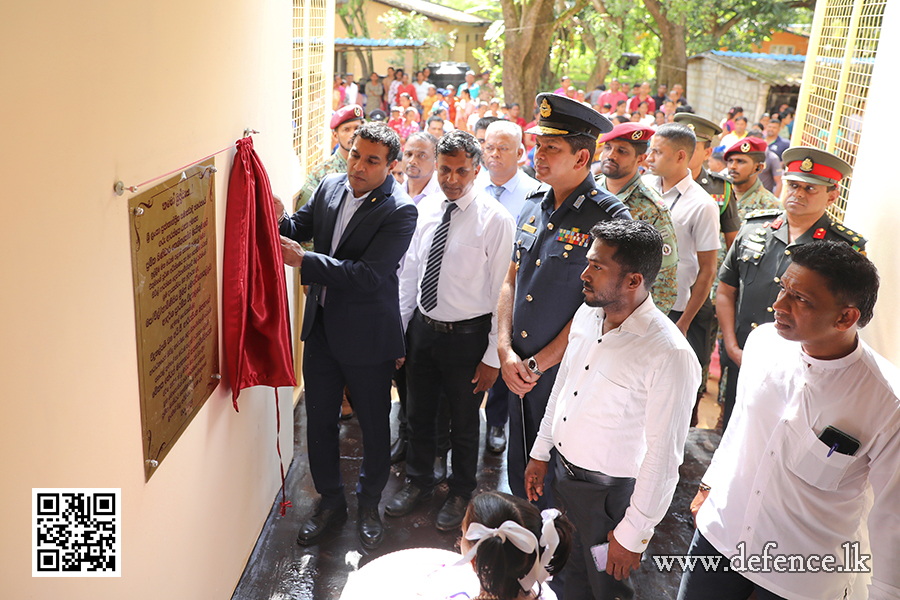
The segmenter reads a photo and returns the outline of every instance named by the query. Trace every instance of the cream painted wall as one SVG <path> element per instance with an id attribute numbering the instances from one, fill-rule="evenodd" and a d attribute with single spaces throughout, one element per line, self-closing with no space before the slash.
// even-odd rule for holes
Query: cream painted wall
<path id="1" fill-rule="evenodd" d="M 0 486 L 0 597 L 12 599 L 229 599 L 280 485 L 275 442 L 275 410 L 271 388 L 252 389 L 241 394 L 241 414 L 234 413 L 224 379 L 149 482 L 144 483 L 127 201 L 111 191 L 117 179 L 131 185 L 182 166 L 233 143 L 248 125 L 261 131 L 254 141 L 277 194 L 291 197 L 291 3 L 275 0 L 156 0 L 152 2 L 93 0 L 77 3 L 52 0 L 40 3 L 4 3 L 0 41 L 3 87 L 0 102 L 4 133 L 0 173 L 4 185 L 0 226 L 2 299 L 0 380 L 3 385 Z M 31 578 L 31 489 L 35 487 L 122 487 L 122 578 Z M 217 228 L 220 278 L 226 195 L 233 150 L 216 157 Z M 280 393 L 284 465 L 289 465 L 292 449 L 290 389 Z"/>
<path id="2" fill-rule="evenodd" d="M 862 232 L 868 240 L 867 255 L 877 265 L 881 278 L 879 298 L 872 323 L 862 331 L 863 338 L 879 352 L 896 365 L 900 365 L 900 313 L 896 310 L 900 299 L 900 261 L 897 250 L 897 238 L 900 231 L 900 200 L 890 170 L 896 160 L 895 136 L 886 134 L 885 125 L 896 121 L 896 99 L 900 93 L 900 83 L 896 76 L 896 66 L 900 61 L 900 36 L 887 34 L 900 31 L 900 3 L 888 2 L 885 7 L 881 33 L 866 109 L 853 178 L 848 199 L 848 208 L 844 222 L 853 229 Z"/>

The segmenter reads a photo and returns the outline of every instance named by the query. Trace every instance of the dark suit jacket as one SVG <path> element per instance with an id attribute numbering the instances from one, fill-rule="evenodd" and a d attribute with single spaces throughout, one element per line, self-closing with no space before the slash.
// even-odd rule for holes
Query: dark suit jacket
<path id="1" fill-rule="evenodd" d="M 375 364 L 404 356 L 405 344 L 399 310 L 398 285 L 398 266 L 410 243 L 417 222 L 417 208 L 391 175 L 360 206 L 349 222 L 332 257 L 331 252 L 332 238 L 347 180 L 346 174 L 331 174 L 322 180 L 308 203 L 280 225 L 280 234 L 299 242 L 313 240 L 314 251 L 305 254 L 300 271 L 301 283 L 310 287 L 307 299 L 301 339 L 306 341 L 314 322 L 324 286 L 328 289 L 325 295 L 324 326 L 330 349 L 339 362 L 354 365 Z"/>

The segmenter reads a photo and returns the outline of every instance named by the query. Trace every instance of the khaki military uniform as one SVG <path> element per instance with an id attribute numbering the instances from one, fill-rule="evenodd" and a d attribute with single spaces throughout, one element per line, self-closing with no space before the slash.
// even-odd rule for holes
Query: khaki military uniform
<path id="1" fill-rule="evenodd" d="M 336 173 L 346 173 L 347 169 L 347 162 L 339 151 L 335 151 L 332 155 L 321 163 L 313 167 L 308 176 L 304 185 L 295 197 L 295 211 L 298 210 L 309 201 L 320 182 L 326 175 Z"/>
<path id="2" fill-rule="evenodd" d="M 676 274 L 678 259 L 676 237 L 670 214 L 658 193 L 643 182 L 638 172 L 615 196 L 628 208 L 633 219 L 646 221 L 655 227 L 663 239 L 663 258 L 662 265 L 651 291 L 654 303 L 662 312 L 668 314 L 675 302 L 677 294 Z M 603 189 L 607 189 L 605 176 L 601 174 L 596 177 L 597 184 Z"/>

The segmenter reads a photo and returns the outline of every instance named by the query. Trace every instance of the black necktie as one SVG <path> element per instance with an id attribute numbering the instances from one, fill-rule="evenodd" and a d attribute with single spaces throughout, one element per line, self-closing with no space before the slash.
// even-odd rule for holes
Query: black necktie
<path id="1" fill-rule="evenodd" d="M 427 312 L 433 310 L 437 305 L 437 292 L 441 266 L 450 224 L 451 213 L 458 207 L 451 201 L 446 208 L 440 224 L 435 231 L 432 243 L 427 260 L 426 268 L 421 287 L 421 306 Z"/>

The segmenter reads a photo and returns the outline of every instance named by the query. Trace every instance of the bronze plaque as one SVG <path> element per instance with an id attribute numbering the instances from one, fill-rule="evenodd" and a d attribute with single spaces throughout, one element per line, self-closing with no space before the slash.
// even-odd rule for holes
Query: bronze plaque
<path id="1" fill-rule="evenodd" d="M 145 467 L 145 478 L 149 479 L 220 381 L 218 347 L 217 282 L 214 167 L 214 159 L 209 159 L 129 200 L 139 376 Z"/>

